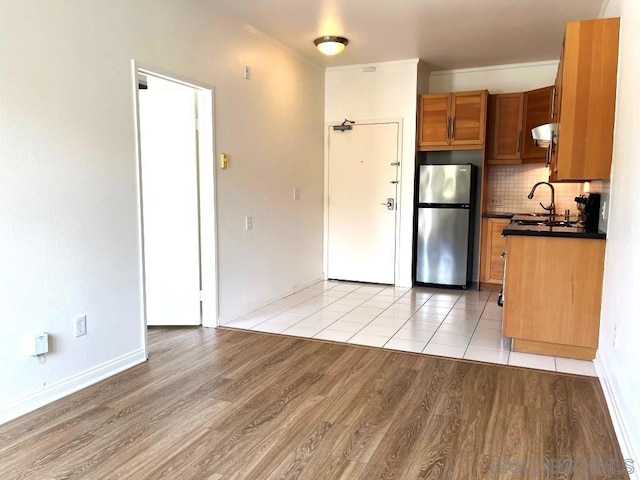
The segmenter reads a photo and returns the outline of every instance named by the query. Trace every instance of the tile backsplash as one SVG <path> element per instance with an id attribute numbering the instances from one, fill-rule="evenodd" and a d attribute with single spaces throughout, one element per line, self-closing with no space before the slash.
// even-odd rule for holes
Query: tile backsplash
<path id="1" fill-rule="evenodd" d="M 488 168 L 488 198 L 487 205 L 489 213 L 545 213 L 538 203 L 542 202 L 546 206 L 550 204 L 550 189 L 546 186 L 541 186 L 537 188 L 534 197 L 531 201 L 527 197 L 533 185 L 540 181 L 548 181 L 548 169 L 543 166 L 536 164 L 534 165 L 493 165 Z M 570 209 L 572 216 L 577 214 L 576 204 L 573 198 L 582 192 L 583 183 L 554 183 L 556 209 L 556 213 L 564 213 L 565 209 Z"/>

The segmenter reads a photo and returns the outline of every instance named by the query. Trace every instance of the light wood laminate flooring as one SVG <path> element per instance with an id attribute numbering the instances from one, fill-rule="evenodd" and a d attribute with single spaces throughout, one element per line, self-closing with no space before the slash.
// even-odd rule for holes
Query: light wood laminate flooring
<path id="1" fill-rule="evenodd" d="M 220 328 L 153 328 L 149 330 L 149 361 L 0 427 L 0 479 L 268 479 L 476 479 L 619 479 L 628 478 L 598 381 L 593 378 L 524 369 L 285 336 Z"/>

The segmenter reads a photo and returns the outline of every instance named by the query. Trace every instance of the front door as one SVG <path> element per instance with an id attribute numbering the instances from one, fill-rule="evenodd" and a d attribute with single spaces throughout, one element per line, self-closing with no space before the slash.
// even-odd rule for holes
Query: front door
<path id="1" fill-rule="evenodd" d="M 397 207 L 396 203 L 399 157 L 399 122 L 355 124 L 351 130 L 337 131 L 329 126 L 328 191 L 327 278 L 387 284 L 395 284 L 395 262 Z"/>

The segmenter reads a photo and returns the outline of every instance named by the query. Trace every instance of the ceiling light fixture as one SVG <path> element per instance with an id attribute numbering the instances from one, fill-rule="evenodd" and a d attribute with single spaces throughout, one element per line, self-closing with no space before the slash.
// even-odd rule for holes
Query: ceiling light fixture
<path id="1" fill-rule="evenodd" d="M 317 38 L 313 41 L 316 46 L 323 54 L 333 56 L 331 55 L 336 55 L 342 52 L 348 43 L 348 39 L 344 37 L 336 36 L 325 36 Z"/>

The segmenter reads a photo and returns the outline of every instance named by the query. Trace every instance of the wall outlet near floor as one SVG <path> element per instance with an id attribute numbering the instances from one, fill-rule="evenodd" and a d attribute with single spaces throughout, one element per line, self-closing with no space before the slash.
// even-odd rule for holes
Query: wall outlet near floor
<path id="1" fill-rule="evenodd" d="M 295 200 L 299 200 L 300 198 L 300 189 L 296 187 L 295 189 L 294 187 L 294 191 L 293 198 Z"/>
<path id="2" fill-rule="evenodd" d="M 489 203 L 490 201 L 490 206 L 502 206 L 503 204 L 502 199 L 498 197 L 490 197 Z"/>
<path id="3" fill-rule="evenodd" d="M 250 216 L 246 216 L 245 219 L 245 226 L 246 230 L 251 230 L 252 228 L 252 217 Z"/>
<path id="4" fill-rule="evenodd" d="M 77 317 L 74 320 L 74 335 L 76 338 L 87 334 L 86 315 L 81 316 Z"/>

